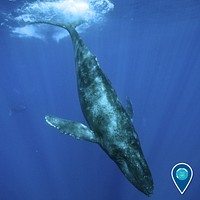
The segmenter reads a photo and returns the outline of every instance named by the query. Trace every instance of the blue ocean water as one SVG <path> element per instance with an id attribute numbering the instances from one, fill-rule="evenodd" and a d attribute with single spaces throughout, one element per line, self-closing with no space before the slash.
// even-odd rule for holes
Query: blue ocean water
<path id="1" fill-rule="evenodd" d="M 111 82 L 124 105 L 127 95 L 133 101 L 134 117 L 134 124 L 139 136 L 142 148 L 154 179 L 154 194 L 149 198 L 153 200 L 167 199 L 178 200 L 199 199 L 200 173 L 199 175 L 200 159 L 199 154 L 200 130 L 200 1 L 176 0 L 161 1 L 157 0 L 130 0 L 126 1 L 113 1 L 116 8 L 106 16 L 106 21 L 101 24 L 95 24 L 86 30 L 81 35 L 88 47 L 97 57 L 101 67 Z M 63 200 L 76 199 L 98 200 L 102 199 L 129 200 L 133 199 L 140 200 L 148 198 L 128 182 L 116 165 L 102 150 L 98 145 L 83 141 L 78 141 L 69 136 L 62 135 L 45 122 L 44 115 L 51 114 L 64 118 L 86 123 L 81 111 L 78 98 L 74 62 L 74 55 L 70 39 L 66 38 L 57 43 L 50 38 L 44 41 L 32 38 L 20 38 L 13 36 L 5 26 L 1 26 L 0 49 L 0 89 L 1 95 L 0 102 L 0 200 Z M 175 187 L 170 175 L 172 167 L 179 162 L 185 162 L 191 165 L 194 171 L 194 177 L 186 192 L 182 196 Z M 19 1 L 8 1 L 1 4 L 3 12 L 9 12 L 18 6 Z"/>

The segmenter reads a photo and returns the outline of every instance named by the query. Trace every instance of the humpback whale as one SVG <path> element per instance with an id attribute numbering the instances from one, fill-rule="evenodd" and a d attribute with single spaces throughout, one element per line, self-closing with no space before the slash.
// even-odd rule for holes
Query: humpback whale
<path id="1" fill-rule="evenodd" d="M 153 193 L 153 179 L 149 168 L 143 154 L 137 133 L 133 125 L 132 120 L 133 111 L 131 102 L 128 97 L 126 109 L 123 107 L 116 93 L 109 80 L 105 75 L 100 67 L 96 57 L 89 50 L 72 24 L 62 24 L 45 21 L 36 21 L 31 24 L 40 23 L 44 23 L 54 25 L 66 29 L 71 37 L 75 55 L 75 59 L 78 91 L 81 108 L 84 116 L 88 124 L 88 127 L 81 123 L 63 119 L 50 115 L 45 116 L 46 122 L 50 125 L 60 130 L 60 132 L 74 137 L 77 139 L 81 139 L 96 143 L 97 143 L 118 166 L 122 172 L 126 177 L 135 187 L 148 196 Z"/>

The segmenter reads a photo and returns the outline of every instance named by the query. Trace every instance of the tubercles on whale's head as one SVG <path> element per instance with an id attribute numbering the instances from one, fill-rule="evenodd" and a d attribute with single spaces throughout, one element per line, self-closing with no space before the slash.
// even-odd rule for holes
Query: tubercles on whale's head
<path id="1" fill-rule="evenodd" d="M 121 170 L 128 180 L 139 190 L 148 196 L 150 196 L 153 192 L 154 187 L 153 184 L 153 179 L 149 168 L 142 152 L 142 150 L 134 150 L 134 148 L 127 147 L 122 150 L 119 150 L 123 152 L 118 152 L 116 157 L 115 161 L 118 165 Z"/>

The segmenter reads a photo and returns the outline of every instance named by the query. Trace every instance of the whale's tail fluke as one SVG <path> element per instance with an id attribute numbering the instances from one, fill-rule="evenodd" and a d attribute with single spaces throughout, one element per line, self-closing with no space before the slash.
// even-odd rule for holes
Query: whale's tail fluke
<path id="1" fill-rule="evenodd" d="M 39 20 L 35 21 L 29 22 L 29 25 L 38 24 L 47 24 L 63 28 L 68 30 L 69 32 L 68 28 L 69 30 L 69 27 L 73 27 L 74 29 L 79 26 L 85 23 L 85 21 L 83 20 L 79 20 L 72 23 L 63 23 L 53 22 L 45 20 Z"/>
<path id="2" fill-rule="evenodd" d="M 29 25 L 38 24 L 48 24 L 60 27 L 64 28 L 64 24 L 59 23 L 55 22 L 53 22 L 45 20 L 39 20 L 35 21 L 29 22 Z"/>
<path id="3" fill-rule="evenodd" d="M 64 23 L 66 24 L 62 23 L 54 22 L 43 20 L 37 20 L 39 21 L 34 21 L 29 23 L 30 25 L 37 24 L 47 24 L 59 27 L 64 29 L 67 30 L 70 35 L 73 42 L 73 45 L 76 53 L 77 48 L 83 47 L 83 48 L 89 52 L 89 51 L 85 45 L 84 46 L 83 42 L 78 33 L 76 30 L 76 26 L 77 27 L 85 23 L 85 21 L 83 20 L 79 20 L 72 23 Z"/>

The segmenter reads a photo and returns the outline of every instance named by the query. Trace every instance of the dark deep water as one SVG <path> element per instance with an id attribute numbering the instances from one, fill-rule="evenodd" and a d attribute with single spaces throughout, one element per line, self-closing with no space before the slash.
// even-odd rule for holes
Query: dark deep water
<path id="1" fill-rule="evenodd" d="M 156 0 L 114 1 L 115 9 L 107 17 L 107 21 L 102 25 L 95 25 L 81 34 L 86 44 L 97 57 L 104 72 L 109 77 L 121 100 L 124 104 L 127 95 L 132 99 L 134 108 L 134 122 L 146 158 L 153 175 L 155 190 L 150 199 L 155 200 L 167 199 L 176 200 L 199 200 L 200 175 L 199 171 L 200 163 L 200 69 L 200 0 L 170 0 L 164 1 Z M 79 104 L 77 92 L 73 53 L 70 39 L 66 38 L 57 43 L 50 39 L 45 42 L 35 39 L 19 38 L 13 37 L 5 27 L 1 26 L 0 39 L 0 112 L 0 200 L 69 200 L 73 199 L 96 200 L 140 200 L 148 198 L 129 183 L 117 167 L 97 145 L 83 141 L 78 141 L 71 137 L 62 135 L 56 130 L 46 124 L 44 117 L 47 113 L 85 123 Z M 171 169 L 177 162 L 185 162 L 191 165 L 194 171 L 194 178 L 184 195 L 181 195 L 175 187 L 170 176 Z M 16 7 L 19 2 L 7 2 L 2 3 L 3 12 L 10 11 Z"/>

